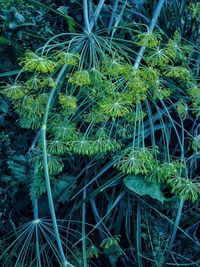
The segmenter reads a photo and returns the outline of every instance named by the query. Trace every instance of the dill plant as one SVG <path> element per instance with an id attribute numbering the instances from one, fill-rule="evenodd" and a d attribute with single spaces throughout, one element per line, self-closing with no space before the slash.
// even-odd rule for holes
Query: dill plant
<path id="1" fill-rule="evenodd" d="M 144 183 L 157 183 L 159 188 L 164 187 L 179 198 L 179 208 L 172 236 L 169 241 L 168 252 L 164 251 L 163 267 L 174 240 L 179 223 L 184 201 L 198 201 L 200 194 L 199 182 L 193 181 L 194 177 L 189 162 L 190 158 L 184 149 L 185 143 L 184 136 L 193 140 L 192 146 L 195 151 L 199 150 L 199 135 L 195 137 L 184 128 L 183 121 L 191 114 L 199 118 L 199 87 L 196 83 L 196 77 L 190 65 L 186 63 L 192 50 L 176 31 L 171 38 L 166 38 L 162 31 L 154 30 L 156 22 L 165 1 L 159 1 L 147 32 L 144 32 L 142 24 L 139 34 L 132 24 L 128 30 L 134 34 L 134 40 L 126 43 L 136 50 L 136 56 L 130 56 L 120 41 L 127 41 L 119 38 L 113 27 L 111 36 L 105 31 L 93 31 L 94 20 L 89 21 L 88 10 L 88 2 L 83 0 L 83 8 L 85 27 L 83 33 L 72 34 L 64 33 L 53 37 L 42 47 L 35 51 L 27 51 L 20 61 L 21 71 L 13 82 L 1 86 L 1 94 L 10 100 L 18 115 L 20 127 L 38 134 L 30 156 L 30 162 L 35 172 L 29 185 L 34 211 L 34 220 L 23 229 L 22 235 L 26 233 L 26 228 L 36 233 L 36 253 L 34 261 L 41 267 L 47 261 L 42 258 L 43 250 L 39 243 L 38 228 L 46 239 L 54 253 L 57 261 L 62 266 L 89 266 L 91 259 L 100 257 L 99 249 L 108 258 L 111 266 L 115 266 L 118 259 L 127 253 L 121 249 L 119 235 L 112 235 L 109 229 L 107 215 L 113 212 L 118 204 L 122 207 L 130 205 L 130 194 L 124 187 L 123 180 L 128 174 L 141 178 Z M 64 227 L 56 217 L 55 201 L 66 203 L 75 199 L 74 206 L 66 213 L 69 220 L 74 216 L 77 220 L 77 209 L 82 215 L 82 226 L 79 230 L 80 238 L 75 242 L 73 237 L 65 238 L 61 233 Z M 92 204 L 92 210 L 96 221 L 91 234 L 98 225 L 101 230 L 100 241 L 97 245 L 87 244 L 90 233 L 86 233 L 86 189 Z M 106 215 L 100 215 L 93 199 L 99 194 L 106 202 L 109 198 L 105 190 L 113 187 L 112 198 L 116 195 L 115 186 L 123 187 L 116 199 L 111 201 Z M 137 200 L 136 237 L 136 261 L 139 267 L 143 266 L 141 255 L 141 221 L 142 211 L 140 200 Z M 52 220 L 48 222 L 38 217 L 38 202 L 46 191 Z M 125 214 L 126 222 L 133 219 L 129 209 Z M 97 17 L 103 5 L 101 0 L 95 12 Z M 186 101 L 178 99 L 182 92 L 179 88 L 183 88 Z M 123 213 L 121 207 L 117 222 L 122 222 Z M 171 143 L 171 137 L 176 140 L 176 150 Z M 48 231 L 56 240 L 56 245 L 48 235 Z M 116 233 L 117 231 L 111 222 L 110 228 Z M 127 225 L 127 235 L 130 242 L 130 232 Z M 96 180 L 102 176 L 106 176 L 100 182 Z M 112 172 L 113 182 L 107 173 Z M 82 252 L 77 245 L 82 242 Z M 66 41 L 58 41 L 64 36 Z M 68 232 L 68 225 L 63 232 Z M 81 174 L 77 175 L 76 167 Z M 83 191 L 83 199 L 79 196 Z M 19 256 L 16 265 L 21 260 Z M 69 248 L 65 249 L 66 242 Z"/>

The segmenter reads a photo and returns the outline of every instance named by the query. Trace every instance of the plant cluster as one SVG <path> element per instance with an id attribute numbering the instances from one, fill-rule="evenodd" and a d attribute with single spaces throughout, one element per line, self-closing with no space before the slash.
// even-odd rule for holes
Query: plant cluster
<path id="1" fill-rule="evenodd" d="M 87 1 L 83 1 L 83 14 L 85 26 L 83 32 L 63 33 L 53 36 L 41 47 L 34 51 L 29 49 L 19 59 L 20 70 L 13 79 L 3 81 L 1 85 L 2 112 L 6 114 L 8 107 L 13 110 L 16 128 L 15 132 L 19 131 L 27 144 L 17 147 L 13 141 L 14 136 L 1 135 L 6 142 L 5 156 L 6 160 L 2 182 L 11 189 L 13 198 L 17 198 L 21 192 L 26 193 L 29 207 L 33 206 L 33 220 L 28 211 L 23 216 L 22 221 L 27 223 L 16 229 L 11 213 L 9 218 L 17 236 L 16 240 L 9 236 L 0 246 L 4 248 L 10 242 L 0 258 L 3 265 L 24 266 L 32 265 L 43 266 L 122 266 L 136 265 L 142 267 L 152 258 L 156 266 L 164 267 L 168 261 L 182 264 L 183 260 L 173 246 L 178 229 L 196 245 L 196 241 L 181 228 L 183 207 L 190 206 L 192 210 L 199 201 L 200 195 L 200 185 L 198 171 L 200 137 L 198 124 L 200 112 L 200 88 L 198 82 L 198 63 L 199 53 L 198 46 L 188 37 L 171 25 L 174 35 L 169 34 L 167 25 L 154 28 L 162 8 L 168 10 L 165 1 L 159 0 L 150 24 L 145 26 L 137 17 L 137 23 L 122 24 L 128 8 L 133 2 L 123 4 L 115 1 L 108 25 L 108 30 L 102 29 L 107 20 L 107 16 L 103 17 L 103 22 L 98 22 L 99 12 L 109 12 L 111 5 L 101 2 L 96 6 L 90 0 L 92 12 L 89 17 Z M 152 221 L 162 221 L 164 217 L 170 226 L 170 231 L 166 237 L 167 230 L 160 234 L 161 230 L 153 226 Z M 186 7 L 187 18 L 198 17 L 198 12 L 194 12 L 194 3 Z M 9 149 L 12 143 L 20 150 L 13 152 Z M 116 24 L 114 24 L 115 12 L 119 12 Z M 147 2 L 143 9 L 152 11 Z M 147 208 L 150 208 L 150 215 L 148 224 Z M 168 14 L 174 14 L 171 5 Z M 31 244 L 32 253 L 26 248 Z M 155 238 L 155 233 L 159 233 L 159 240 Z M 196 35 L 196 21 L 193 30 Z M 45 218 L 51 215 L 51 221 Z"/>

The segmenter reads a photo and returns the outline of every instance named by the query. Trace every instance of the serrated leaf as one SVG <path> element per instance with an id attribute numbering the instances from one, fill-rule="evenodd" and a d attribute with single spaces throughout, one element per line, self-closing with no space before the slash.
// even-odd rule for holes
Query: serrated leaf
<path id="1" fill-rule="evenodd" d="M 73 193 L 75 188 L 76 188 L 76 178 L 72 176 L 64 174 L 65 175 L 61 175 L 58 180 L 56 180 L 54 185 L 53 188 L 53 196 L 56 201 L 64 203 L 70 200 L 71 197 Z"/>
<path id="2" fill-rule="evenodd" d="M 34 177 L 33 175 L 32 183 L 31 181 L 29 193 L 31 197 L 32 200 L 38 199 L 42 194 L 46 192 L 46 188 L 45 179 L 43 176 L 39 175 L 35 175 Z"/>
<path id="3" fill-rule="evenodd" d="M 28 170 L 28 166 L 26 158 L 22 155 L 16 155 L 12 157 L 12 160 L 8 160 L 7 163 L 12 174 L 15 179 L 17 179 L 18 182 L 26 182 L 29 178 Z"/>
<path id="4" fill-rule="evenodd" d="M 166 200 L 166 199 L 163 194 L 160 187 L 160 183 L 156 182 L 149 182 L 145 180 L 144 180 L 143 176 L 139 175 L 129 175 L 124 179 L 124 183 L 128 189 L 136 193 L 141 196 L 143 196 L 147 195 L 153 198 L 154 199 L 156 199 L 162 203 Z"/>

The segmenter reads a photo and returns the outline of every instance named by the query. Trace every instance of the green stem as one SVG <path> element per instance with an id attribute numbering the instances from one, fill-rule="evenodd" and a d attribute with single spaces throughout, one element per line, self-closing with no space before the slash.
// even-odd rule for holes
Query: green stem
<path id="1" fill-rule="evenodd" d="M 49 207 L 52 219 L 53 226 L 55 234 L 56 241 L 57 243 L 60 256 L 63 266 L 73 266 L 66 259 L 61 241 L 58 228 L 56 216 L 53 201 L 52 193 L 51 189 L 49 172 L 48 167 L 48 156 L 47 151 L 46 132 L 47 124 L 49 112 L 53 99 L 56 90 L 54 87 L 51 92 L 49 96 L 45 112 L 43 119 L 43 125 L 41 131 L 42 141 L 43 153 L 44 169 L 46 185 L 48 200 Z M 67 66 L 65 65 L 64 65 L 61 70 L 57 77 L 56 82 L 57 87 L 66 70 Z"/>
<path id="2" fill-rule="evenodd" d="M 175 222 L 173 229 L 173 230 L 170 241 L 169 240 L 169 245 L 167 246 L 167 250 L 165 254 L 165 257 L 163 261 L 161 266 L 164 267 L 167 265 L 167 261 L 173 245 L 176 235 L 180 221 L 183 207 L 184 201 L 183 197 L 182 196 L 180 201 L 178 210 Z"/>
<path id="3" fill-rule="evenodd" d="M 123 2 L 123 6 L 122 6 L 120 14 L 118 16 L 113 29 L 111 36 L 112 39 L 114 35 L 118 27 L 118 26 L 120 23 L 123 16 L 124 11 L 127 3 L 127 0 L 126 0 Z"/>
<path id="4" fill-rule="evenodd" d="M 142 267 L 143 266 L 142 259 L 141 254 L 142 256 L 141 250 L 142 252 L 141 239 L 141 204 L 139 199 L 138 198 L 137 209 L 137 222 L 136 237 L 137 253 L 137 261 L 138 267 Z"/>
<path id="5" fill-rule="evenodd" d="M 84 267 L 87 267 L 87 262 L 86 247 L 86 240 L 85 235 L 86 237 L 85 230 L 85 222 L 86 206 L 85 202 L 86 196 L 86 187 L 83 191 L 83 198 L 82 213 L 82 243 L 83 259 Z"/>
<path id="6" fill-rule="evenodd" d="M 149 26 L 149 28 L 148 33 L 152 33 L 156 24 L 162 8 L 165 1 L 166 0 L 160 0 L 158 3 L 153 15 L 153 17 Z M 145 46 L 142 46 L 140 49 L 134 65 L 134 69 L 138 69 L 139 66 L 141 61 L 146 48 Z"/>
<path id="7" fill-rule="evenodd" d="M 108 27 L 108 34 L 110 34 L 110 31 L 114 21 L 114 19 L 116 12 L 118 6 L 119 0 L 115 0 L 112 12 Z"/>
<path id="8" fill-rule="evenodd" d="M 101 10 L 105 1 L 106 0 L 100 0 L 100 1 L 96 9 L 94 16 L 91 21 L 90 24 L 90 29 L 92 30 L 95 24 L 95 23 L 97 20 L 99 16 Z"/>

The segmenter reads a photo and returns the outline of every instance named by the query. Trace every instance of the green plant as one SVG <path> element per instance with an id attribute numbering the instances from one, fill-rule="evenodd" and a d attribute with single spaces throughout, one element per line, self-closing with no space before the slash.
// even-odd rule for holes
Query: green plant
<path id="1" fill-rule="evenodd" d="M 12 81 L 6 81 L 1 88 L 1 99 L 13 110 L 16 123 L 13 135 L 18 132 L 26 142 L 13 157 L 7 152 L 10 142 L 6 147 L 3 182 L 12 189 L 13 199 L 28 192 L 26 212 L 23 212 L 22 221 L 30 221 L 16 232 L 16 238 L 9 237 L 7 250 L 0 258 L 5 266 L 9 265 L 66 266 L 128 266 L 136 265 L 140 267 L 149 265 L 149 261 L 154 262 L 156 266 L 182 264 L 184 259 L 179 256 L 176 234 L 178 229 L 194 244 L 198 246 L 197 242 L 182 227 L 182 220 L 191 212 L 186 209 L 182 218 L 185 201 L 193 210 L 199 199 L 199 182 L 194 181 L 198 175 L 199 146 L 198 131 L 199 102 L 198 67 L 197 61 L 198 49 L 194 42 L 197 29 L 195 23 L 192 29 L 194 36 L 182 34 L 181 27 L 177 30 L 175 21 L 165 22 L 166 17 L 177 19 L 177 24 L 182 23 L 178 16 L 179 8 L 176 8 L 173 0 L 168 7 L 165 0 L 153 1 L 155 8 L 145 1 L 140 6 L 142 11 L 131 1 L 108 3 L 101 1 L 96 5 L 91 1 L 84 0 L 82 4 L 70 0 L 69 7 L 73 15 L 80 10 L 83 14 L 84 28 L 77 24 L 73 32 L 53 34 L 45 44 L 34 52 L 28 48 L 20 60 L 21 69 Z M 170 230 L 153 229 L 153 224 L 158 224 L 165 219 Z M 162 236 L 159 249 L 158 241 L 151 239 L 151 229 Z M 185 12 L 179 16 L 190 18 L 191 8 L 181 6 Z M 136 23 L 130 23 L 129 19 L 131 11 L 136 19 Z M 26 213 L 33 205 L 33 219 Z M 29 259 L 29 243 L 34 255 Z M 152 211 L 149 217 L 145 215 L 147 207 Z M 67 14 L 67 8 L 58 9 Z M 42 219 L 50 215 L 51 220 Z M 11 255 L 6 261 L 7 251 Z M 36 4 L 44 8 L 42 2 Z M 147 228 L 148 220 L 152 222 Z M 148 228 L 148 236 L 144 235 Z M 175 241 L 177 246 L 172 247 Z"/>

